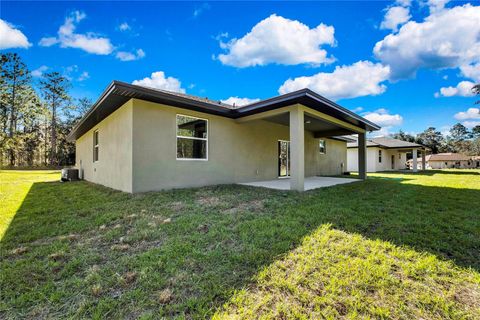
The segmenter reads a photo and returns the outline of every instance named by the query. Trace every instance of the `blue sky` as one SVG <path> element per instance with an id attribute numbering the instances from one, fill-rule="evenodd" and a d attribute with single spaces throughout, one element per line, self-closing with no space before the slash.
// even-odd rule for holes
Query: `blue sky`
<path id="1" fill-rule="evenodd" d="M 3 52 L 19 52 L 36 76 L 46 71 L 59 70 L 72 80 L 72 95 L 78 98 L 86 96 L 94 100 L 113 79 L 184 92 L 217 100 L 226 100 L 240 104 L 307 87 L 325 96 L 383 126 L 381 134 L 400 130 L 416 133 L 431 125 L 444 132 L 454 123 L 461 122 L 470 127 L 480 123 L 480 115 L 469 90 L 472 84 L 480 82 L 480 7 L 464 2 L 399 0 L 395 2 L 370 1 L 336 2 L 142 2 L 0 2 L 0 47 Z"/>

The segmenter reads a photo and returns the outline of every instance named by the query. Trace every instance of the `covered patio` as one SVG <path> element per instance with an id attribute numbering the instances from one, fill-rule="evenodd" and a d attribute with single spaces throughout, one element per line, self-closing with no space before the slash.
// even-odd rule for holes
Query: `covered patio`
<path id="1" fill-rule="evenodd" d="M 309 90 L 305 89 L 297 92 L 266 100 L 237 109 L 243 115 L 235 121 L 239 123 L 261 120 L 274 122 L 289 127 L 290 157 L 290 175 L 289 179 L 251 182 L 246 184 L 275 188 L 274 189 L 302 191 L 342 183 L 357 181 L 357 179 L 350 179 L 319 177 L 305 177 L 305 131 L 312 132 L 314 138 L 335 138 L 346 135 L 358 135 L 358 147 L 359 179 L 366 179 L 366 136 L 367 132 L 380 129 L 380 127 L 371 122 Z"/>
<path id="2" fill-rule="evenodd" d="M 315 177 L 306 177 L 304 180 L 304 190 L 306 191 L 321 188 L 361 181 L 360 179 L 347 178 L 327 177 L 323 177 L 317 176 Z M 240 183 L 240 185 L 269 188 L 279 190 L 290 190 L 290 183 L 291 183 L 289 178 L 278 178 L 273 180 L 251 182 L 247 183 Z"/>

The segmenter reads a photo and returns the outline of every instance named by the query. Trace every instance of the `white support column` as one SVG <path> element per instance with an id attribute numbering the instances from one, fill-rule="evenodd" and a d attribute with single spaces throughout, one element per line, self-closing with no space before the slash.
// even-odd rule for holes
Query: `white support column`
<path id="1" fill-rule="evenodd" d="M 413 156 L 412 160 L 413 172 L 417 172 L 418 170 L 417 157 L 418 157 L 417 153 L 417 149 L 413 149 L 412 152 L 412 158 Z"/>
<path id="2" fill-rule="evenodd" d="M 290 121 L 289 125 L 290 133 L 290 189 L 298 191 L 304 191 L 304 121 L 304 111 L 299 108 L 295 108 L 295 109 L 289 112 L 290 116 Z"/>
<path id="3" fill-rule="evenodd" d="M 359 133 L 358 136 L 358 170 L 359 178 L 365 180 L 366 178 L 367 159 L 366 154 L 367 156 L 366 137 L 366 133 Z"/>
<path id="4" fill-rule="evenodd" d="M 424 151 L 421 151 L 422 163 L 422 169 L 423 171 L 426 170 L 426 150 L 422 150 Z"/>

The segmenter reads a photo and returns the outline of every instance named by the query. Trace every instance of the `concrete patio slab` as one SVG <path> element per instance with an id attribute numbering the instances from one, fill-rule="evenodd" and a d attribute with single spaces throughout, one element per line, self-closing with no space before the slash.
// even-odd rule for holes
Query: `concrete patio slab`
<path id="1" fill-rule="evenodd" d="M 359 179 L 346 178 L 324 177 L 306 177 L 304 181 L 304 189 L 305 191 L 319 188 L 333 186 L 335 185 L 363 181 Z M 279 178 L 274 180 L 262 181 L 251 182 L 245 183 L 238 183 L 241 185 L 269 188 L 273 189 L 282 190 L 290 190 L 290 178 Z"/>

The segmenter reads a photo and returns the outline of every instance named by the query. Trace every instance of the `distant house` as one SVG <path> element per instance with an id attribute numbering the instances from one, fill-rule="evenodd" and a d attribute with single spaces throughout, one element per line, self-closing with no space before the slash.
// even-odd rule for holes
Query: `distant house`
<path id="1" fill-rule="evenodd" d="M 304 89 L 243 106 L 237 107 L 209 99 L 114 81 L 107 88 L 90 110 L 70 133 L 68 139 L 76 143 L 76 165 L 82 179 L 132 193 L 166 189 L 201 186 L 217 184 L 246 183 L 270 180 L 283 183 L 288 182 L 291 190 L 305 191 L 305 178 L 339 175 L 346 171 L 347 149 L 345 135 L 358 135 L 361 146 L 365 146 L 367 132 L 378 130 L 379 126 L 308 89 Z M 357 156 L 360 160 L 359 176 L 364 180 L 366 169 L 366 148 L 359 148 Z"/>
<path id="2" fill-rule="evenodd" d="M 426 156 L 426 169 L 434 169 L 457 168 L 471 168 L 480 167 L 480 160 L 474 160 L 474 156 L 473 158 L 469 156 L 457 153 L 440 153 Z M 411 168 L 413 165 L 413 161 L 409 160 L 408 164 Z"/>
<path id="3" fill-rule="evenodd" d="M 411 153 L 413 158 L 417 160 L 417 155 L 419 151 L 425 158 L 426 147 L 419 144 L 386 137 L 367 139 L 367 172 L 374 172 L 407 169 L 407 153 Z M 356 155 L 358 152 L 358 141 L 347 143 L 347 171 L 358 171 L 358 158 Z M 418 158 L 418 168 L 422 170 L 422 158 Z"/>

